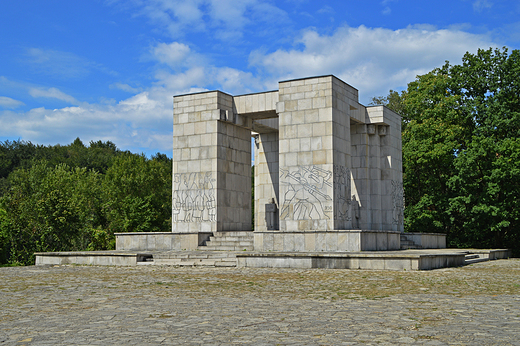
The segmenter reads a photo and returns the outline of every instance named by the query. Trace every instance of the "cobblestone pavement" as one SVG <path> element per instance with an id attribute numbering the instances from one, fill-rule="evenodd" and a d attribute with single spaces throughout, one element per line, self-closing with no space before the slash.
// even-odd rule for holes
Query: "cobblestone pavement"
<path id="1" fill-rule="evenodd" d="M 0 268 L 0 345 L 223 345 L 234 344 L 281 345 L 520 345 L 520 260 L 500 260 L 463 267 L 421 272 L 364 271 L 360 270 L 213 268 L 182 268 L 155 266 L 117 267 L 72 266 L 43 266 Z"/>

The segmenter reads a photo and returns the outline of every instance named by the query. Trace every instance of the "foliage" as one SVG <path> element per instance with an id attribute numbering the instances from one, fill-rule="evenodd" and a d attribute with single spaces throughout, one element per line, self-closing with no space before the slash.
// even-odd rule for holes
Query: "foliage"
<path id="1" fill-rule="evenodd" d="M 5 210 L 0 208 L 0 264 L 7 263 L 10 256 L 10 245 L 8 239 L 8 232 L 9 226 L 8 221 L 7 214 Z"/>
<path id="2" fill-rule="evenodd" d="M 386 106 L 395 112 L 399 114 L 403 114 L 403 106 L 402 99 L 398 91 L 390 90 L 388 96 L 384 97 L 385 96 L 372 97 L 371 101 L 368 105 L 382 105 Z"/>
<path id="3" fill-rule="evenodd" d="M 91 142 L 88 148 L 78 139 L 66 146 L 40 146 L 21 141 L 0 143 L 1 162 L 0 195 L 0 264 L 34 264 L 34 252 L 84 250 L 105 250 L 115 248 L 115 232 L 146 231 L 170 231 L 172 174 L 171 160 L 165 155 L 159 153 L 148 159 L 143 156 L 119 151 L 112 142 Z"/>
<path id="4" fill-rule="evenodd" d="M 99 186 L 100 178 L 97 173 L 78 168 L 72 169 L 64 164 L 50 168 L 46 162 L 42 161 L 29 169 L 19 169 L 10 175 L 12 187 L 2 200 L 9 222 L 7 237 L 10 244 L 10 252 L 9 263 L 28 263 L 34 260 L 33 253 L 43 251 L 65 251 L 82 249 L 87 245 L 84 237 L 85 227 L 99 220 L 95 207 L 95 200 L 99 198 Z"/>
<path id="5" fill-rule="evenodd" d="M 106 193 L 107 202 L 104 206 L 108 221 L 108 227 L 111 232 L 145 232 L 164 231 L 169 229 L 171 224 L 172 174 L 172 167 L 170 161 L 159 158 L 148 160 L 144 156 L 125 155 L 116 159 L 113 164 L 107 171 L 103 186 Z"/>
<path id="6" fill-rule="evenodd" d="M 405 230 L 417 232 L 447 232 L 449 246 L 474 247 L 507 247 L 512 249 L 515 255 L 520 254 L 520 213 L 519 209 L 520 169 L 520 51 L 514 50 L 509 54 L 506 48 L 502 50 L 478 50 L 477 54 L 466 53 L 460 65 L 446 64 L 408 84 L 407 90 L 398 95 L 391 91 L 388 97 L 374 98 L 372 102 L 386 104 L 389 108 L 397 107 L 403 117 L 403 180 L 406 198 Z"/>

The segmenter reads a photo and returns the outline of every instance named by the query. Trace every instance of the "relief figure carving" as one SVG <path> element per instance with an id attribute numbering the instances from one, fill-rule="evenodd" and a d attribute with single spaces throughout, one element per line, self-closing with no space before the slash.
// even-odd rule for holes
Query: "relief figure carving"
<path id="1" fill-rule="evenodd" d="M 404 221 L 404 191 L 403 184 L 404 183 L 392 180 L 392 192 L 393 214 L 393 218 L 392 223 L 396 225 L 401 225 Z"/>
<path id="2" fill-rule="evenodd" d="M 174 176 L 174 190 L 172 198 L 172 217 L 174 222 L 192 222 L 215 221 L 216 209 L 215 203 L 214 180 L 211 172 L 201 172 L 199 173 L 176 173 Z"/>
<path id="3" fill-rule="evenodd" d="M 280 176 L 282 184 L 287 186 L 286 192 L 283 198 L 283 205 L 280 212 L 280 219 L 304 220 L 311 219 L 330 219 L 328 213 L 331 211 L 322 204 L 333 199 L 327 194 L 327 189 L 332 187 L 332 181 L 333 172 L 324 170 L 317 166 L 301 166 L 296 169 L 280 169 Z"/>
<path id="4" fill-rule="evenodd" d="M 350 170 L 343 166 L 338 165 L 334 165 L 334 192 L 335 198 L 334 219 L 339 220 L 351 221 L 351 217 L 349 211 L 351 207 L 351 187 Z"/>

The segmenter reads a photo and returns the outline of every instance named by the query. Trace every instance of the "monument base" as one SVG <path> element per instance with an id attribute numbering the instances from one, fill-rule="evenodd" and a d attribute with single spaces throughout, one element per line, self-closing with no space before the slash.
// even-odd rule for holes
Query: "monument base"
<path id="1" fill-rule="evenodd" d="M 435 250 L 408 250 L 406 251 L 371 252 L 355 253 L 254 253 L 238 254 L 238 267 L 283 268 L 303 268 L 307 269 L 316 268 L 341 269 L 386 270 L 428 270 L 440 268 L 453 267 L 461 266 L 465 264 L 466 252 L 458 250 L 439 252 Z"/>
<path id="2" fill-rule="evenodd" d="M 420 248 L 425 249 L 439 249 L 446 248 L 446 234 L 440 233 L 430 233 L 408 232 L 403 234 L 407 239 L 411 241 Z"/>
<path id="3" fill-rule="evenodd" d="M 343 230 L 321 231 L 310 231 L 285 232 L 275 231 L 254 231 L 254 251 L 298 252 L 348 252 L 377 251 L 400 250 L 400 231 L 360 230 Z"/>
<path id="4" fill-rule="evenodd" d="M 192 232 L 188 233 L 166 232 L 137 232 L 133 233 L 116 233 L 116 250 L 133 251 L 158 251 L 181 250 L 196 250 L 198 246 L 202 245 L 214 234 L 211 232 Z"/>

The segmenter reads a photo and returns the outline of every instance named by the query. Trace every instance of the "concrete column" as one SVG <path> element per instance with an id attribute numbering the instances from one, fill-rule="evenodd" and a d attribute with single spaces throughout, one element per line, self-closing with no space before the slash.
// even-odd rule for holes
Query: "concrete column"
<path id="1" fill-rule="evenodd" d="M 404 231 L 403 213 L 404 211 L 404 193 L 402 179 L 401 128 L 401 120 L 398 115 L 386 108 L 383 109 L 385 119 L 387 124 L 378 126 L 378 133 L 380 140 L 381 189 L 381 226 L 383 230 Z"/>
<path id="2" fill-rule="evenodd" d="M 404 207 L 404 192 L 402 182 L 401 121 L 401 117 L 384 106 L 376 106 L 374 107 L 367 107 L 367 112 L 368 122 L 374 124 L 374 145 L 370 159 L 372 165 L 378 164 L 380 173 L 378 179 L 371 180 L 371 185 L 379 184 L 378 191 L 379 189 L 378 205 L 372 205 L 371 210 L 379 210 L 380 216 L 376 218 L 372 217 L 372 229 L 399 231 L 404 231 L 403 215 Z M 375 187 L 371 189 L 375 197 L 376 188 Z M 380 143 L 375 144 L 376 140 Z"/>
<path id="3" fill-rule="evenodd" d="M 352 226 L 350 179 L 351 152 L 350 133 L 350 117 L 351 103 L 357 103 L 357 90 L 333 76 L 279 82 L 279 101 L 278 105 L 280 136 L 280 231 L 295 231 L 347 229 Z"/>
<path id="4" fill-rule="evenodd" d="M 251 231 L 251 131 L 247 129 L 222 121 L 218 121 L 218 135 L 217 144 L 218 152 L 217 169 L 216 173 L 217 177 L 217 231 Z"/>
<path id="5" fill-rule="evenodd" d="M 369 164 L 367 161 L 367 157 L 369 150 L 369 136 L 367 132 L 367 125 L 362 123 L 351 124 L 352 159 L 352 194 L 356 199 L 355 203 L 356 205 L 354 209 L 357 209 L 357 213 L 358 219 L 354 214 L 353 228 L 366 230 L 370 228 L 372 216 L 370 206 L 371 204 L 369 191 L 370 187 L 370 177 Z"/>
<path id="6" fill-rule="evenodd" d="M 172 231 L 181 233 L 204 232 L 212 232 L 224 230 L 249 230 L 251 225 L 250 202 L 250 132 L 220 119 L 227 119 L 233 112 L 233 96 L 217 91 L 174 96 L 173 165 L 172 218 Z"/>
<path id="7" fill-rule="evenodd" d="M 277 132 L 268 133 L 258 134 L 255 140 L 255 227 L 255 231 L 275 230 L 279 229 L 279 187 L 278 136 Z M 272 227 L 268 227 L 266 220 L 266 204 L 270 204 L 274 201 L 276 207 L 274 224 L 277 226 Z"/>
<path id="8" fill-rule="evenodd" d="M 382 202 L 381 197 L 381 177 L 380 156 L 381 158 L 380 149 L 380 138 L 378 134 L 378 126 L 374 124 L 367 124 L 368 144 L 368 151 L 365 160 L 367 162 L 368 170 L 368 181 L 369 185 L 367 191 L 369 195 L 369 203 L 367 203 L 367 208 L 371 210 L 370 215 L 367 221 L 367 229 L 376 230 L 382 230 L 381 213 L 381 208 Z"/>

